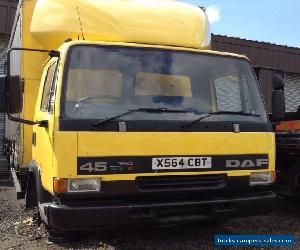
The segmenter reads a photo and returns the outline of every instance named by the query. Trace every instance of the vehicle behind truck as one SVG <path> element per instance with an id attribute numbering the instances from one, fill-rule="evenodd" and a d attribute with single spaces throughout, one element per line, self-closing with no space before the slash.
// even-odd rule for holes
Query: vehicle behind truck
<path id="1" fill-rule="evenodd" d="M 275 178 L 275 137 L 266 113 L 261 93 L 250 62 L 245 56 L 210 50 L 210 37 L 208 21 L 203 9 L 176 1 L 120 1 L 89 0 L 69 1 L 47 0 L 20 1 L 7 57 L 7 75 L 0 80 L 1 110 L 7 113 L 6 141 L 13 177 L 19 198 L 25 198 L 27 207 L 37 207 L 41 217 L 50 230 L 85 230 L 147 223 L 160 225 L 207 219 L 246 215 L 268 211 L 275 196 L 269 189 Z M 274 112 L 280 119 L 283 95 L 276 91 L 274 101 Z"/>
<path id="2" fill-rule="evenodd" d="M 300 109 L 298 108 L 297 112 L 286 112 L 284 119 L 280 123 L 276 125 L 276 157 L 277 175 L 277 179 L 275 187 L 277 193 L 286 197 L 300 197 L 300 153 L 299 149 L 300 133 Z"/>

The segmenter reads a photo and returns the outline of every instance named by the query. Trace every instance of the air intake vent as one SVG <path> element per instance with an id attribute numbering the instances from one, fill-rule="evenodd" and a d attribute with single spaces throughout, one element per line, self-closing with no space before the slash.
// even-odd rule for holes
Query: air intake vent
<path id="1" fill-rule="evenodd" d="M 215 189 L 224 187 L 226 184 L 226 174 L 219 174 L 217 175 L 196 175 L 190 176 L 186 175 L 176 176 L 155 176 L 137 177 L 135 182 L 137 187 L 142 191 L 161 190 L 173 190 L 196 189 L 209 189 L 213 188 Z"/>

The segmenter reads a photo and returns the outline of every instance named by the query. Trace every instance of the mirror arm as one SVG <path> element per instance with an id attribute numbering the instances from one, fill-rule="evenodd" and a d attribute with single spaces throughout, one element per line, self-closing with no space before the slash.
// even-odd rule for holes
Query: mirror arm
<path id="1" fill-rule="evenodd" d="M 41 49 L 27 48 L 13 47 L 9 49 L 8 50 L 6 54 L 6 63 L 7 75 L 9 78 L 11 74 L 10 69 L 10 57 L 12 52 L 15 51 L 25 51 L 41 53 L 48 53 L 48 54 L 50 58 L 57 57 L 59 58 L 60 56 L 60 52 L 55 50 L 47 50 Z"/>
<path id="2" fill-rule="evenodd" d="M 33 121 L 20 118 L 12 116 L 11 114 L 7 114 L 9 120 L 16 122 L 18 122 L 29 125 L 37 125 L 41 127 L 48 127 L 48 121 Z"/>

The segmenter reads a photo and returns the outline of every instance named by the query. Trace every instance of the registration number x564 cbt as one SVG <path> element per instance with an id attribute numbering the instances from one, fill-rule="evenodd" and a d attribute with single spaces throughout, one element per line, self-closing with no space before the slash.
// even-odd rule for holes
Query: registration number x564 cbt
<path id="1" fill-rule="evenodd" d="M 152 168 L 153 170 L 172 169 L 198 169 L 205 168 L 203 169 L 211 168 L 211 161 L 212 163 L 211 157 L 168 157 L 164 158 L 152 158 Z"/>

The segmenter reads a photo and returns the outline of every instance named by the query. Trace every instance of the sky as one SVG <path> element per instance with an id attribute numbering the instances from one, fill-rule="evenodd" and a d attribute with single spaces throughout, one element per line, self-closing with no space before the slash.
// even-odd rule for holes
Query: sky
<path id="1" fill-rule="evenodd" d="M 273 43 L 281 45 L 286 45 L 300 48 L 300 0 L 181 0 L 181 1 L 190 3 L 201 6 L 205 6 L 207 9 L 207 13 L 210 20 L 212 33 L 217 34 L 243 38 Z"/>

